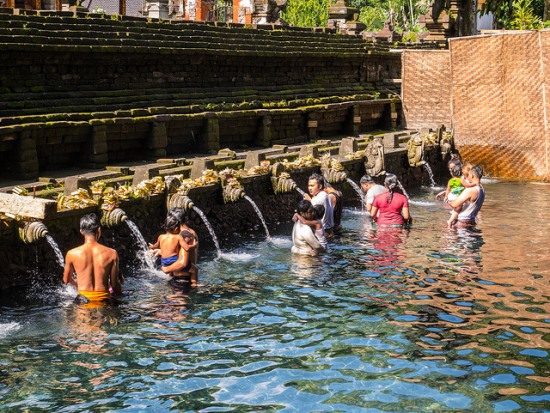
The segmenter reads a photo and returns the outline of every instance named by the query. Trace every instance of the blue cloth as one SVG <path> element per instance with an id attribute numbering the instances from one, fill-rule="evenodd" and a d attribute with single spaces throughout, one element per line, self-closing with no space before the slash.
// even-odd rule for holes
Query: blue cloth
<path id="1" fill-rule="evenodd" d="M 176 255 L 169 257 L 165 258 L 161 258 L 161 264 L 163 267 L 168 266 L 174 263 L 178 260 L 179 256 L 177 255 Z"/>

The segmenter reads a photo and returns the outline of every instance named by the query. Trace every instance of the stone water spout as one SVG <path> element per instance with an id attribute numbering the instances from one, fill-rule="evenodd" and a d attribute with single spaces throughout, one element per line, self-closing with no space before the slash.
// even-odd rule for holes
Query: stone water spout
<path id="1" fill-rule="evenodd" d="M 245 193 L 244 189 L 238 180 L 232 177 L 222 180 L 222 184 L 223 200 L 225 204 L 232 203 L 236 202 L 245 197 Z"/>
<path id="2" fill-rule="evenodd" d="M 384 146 L 381 138 L 377 138 L 369 142 L 365 150 L 366 158 L 364 162 L 365 169 L 367 174 L 371 176 L 379 176 L 385 174 L 385 161 Z"/>
<path id="3" fill-rule="evenodd" d="M 444 160 L 447 156 L 451 154 L 454 141 L 452 133 L 446 131 L 442 131 L 441 133 L 441 137 L 439 142 L 440 148 L 441 159 Z"/>
<path id="4" fill-rule="evenodd" d="M 343 169 L 342 165 L 334 158 L 330 158 L 321 160 L 321 171 L 323 175 L 327 182 L 331 184 L 335 184 L 343 182 L 347 179 L 347 173 Z"/>
<path id="5" fill-rule="evenodd" d="M 27 222 L 24 226 L 19 228 L 19 235 L 21 240 L 26 244 L 30 244 L 35 243 L 44 238 L 49 234 L 48 230 L 45 224 L 40 221 L 35 221 L 31 222 Z"/>
<path id="6" fill-rule="evenodd" d="M 407 154 L 410 167 L 418 167 L 422 166 L 426 164 L 425 157 L 425 143 L 420 134 L 416 134 L 411 137 L 407 143 Z"/>
<path id="7" fill-rule="evenodd" d="M 274 192 L 276 194 L 290 193 L 291 192 L 298 189 L 295 181 L 290 178 L 290 174 L 284 171 L 284 166 L 280 163 L 276 163 L 272 165 L 270 170 L 271 174 L 271 180 Z"/>
<path id="8" fill-rule="evenodd" d="M 169 211 L 175 208 L 181 208 L 185 211 L 191 210 L 194 206 L 194 204 L 190 198 L 186 195 L 175 193 L 176 194 L 169 195 L 167 201 L 167 208 Z"/>
<path id="9" fill-rule="evenodd" d="M 115 208 L 111 210 L 107 210 L 103 211 L 100 222 L 102 226 L 109 228 L 113 228 L 117 227 L 126 221 L 128 218 L 125 212 L 120 208 Z"/>

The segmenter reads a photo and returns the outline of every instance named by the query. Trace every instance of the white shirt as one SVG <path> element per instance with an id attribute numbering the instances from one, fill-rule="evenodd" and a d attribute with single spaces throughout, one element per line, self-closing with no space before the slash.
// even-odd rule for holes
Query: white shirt
<path id="1" fill-rule="evenodd" d="M 313 255 L 313 250 L 320 252 L 324 251 L 324 249 L 315 236 L 312 229 L 307 225 L 303 224 L 298 220 L 294 225 L 292 233 L 293 246 L 291 250 L 292 253 L 301 254 Z"/>
<path id="2" fill-rule="evenodd" d="M 321 190 L 318 194 L 311 199 L 312 205 L 323 205 L 325 209 L 325 213 L 322 218 L 323 228 L 325 230 L 331 230 L 334 225 L 333 215 L 334 217 L 333 208 L 331 202 L 330 197 L 327 193 Z"/>

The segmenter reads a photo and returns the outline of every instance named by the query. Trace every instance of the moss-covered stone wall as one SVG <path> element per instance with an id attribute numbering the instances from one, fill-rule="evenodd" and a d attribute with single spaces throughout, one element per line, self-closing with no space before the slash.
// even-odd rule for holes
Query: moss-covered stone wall
<path id="1" fill-rule="evenodd" d="M 358 37 L 308 30 L 202 24 L 198 23 L 150 21 L 143 19 L 86 14 L 48 13 L 15 14 L 12 9 L 0 9 L 0 161 L 5 161 L 2 176 L 24 179 L 36 178 L 41 171 L 76 165 L 100 167 L 112 162 L 160 157 L 169 154 L 216 150 L 220 147 L 268 146 L 274 143 L 298 143 L 313 138 L 371 130 L 391 121 L 392 112 L 387 107 L 388 80 L 399 79 L 401 71 L 400 54 L 368 44 Z M 317 121 L 317 127 L 308 126 L 308 121 Z M 380 99 L 380 105 L 364 109 Z"/>

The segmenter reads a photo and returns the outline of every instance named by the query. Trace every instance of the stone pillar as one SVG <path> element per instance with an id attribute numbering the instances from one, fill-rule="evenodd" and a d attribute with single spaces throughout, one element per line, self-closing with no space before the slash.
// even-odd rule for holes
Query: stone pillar
<path id="1" fill-rule="evenodd" d="M 152 18 L 169 19 L 169 15 L 168 0 L 158 0 L 154 1 L 152 0 L 148 0 L 145 2 L 144 13 L 144 17 Z"/>
<path id="2" fill-rule="evenodd" d="M 106 166 L 108 159 L 108 148 L 106 134 L 106 125 L 103 124 L 99 125 L 92 125 L 92 131 L 90 141 L 90 148 L 86 161 L 88 167 L 95 168 L 100 168 Z"/>
<path id="3" fill-rule="evenodd" d="M 358 135 L 359 133 L 361 118 L 359 115 L 359 107 L 356 105 L 352 106 L 351 106 L 348 114 L 347 125 L 347 132 L 351 135 Z"/>
<path id="4" fill-rule="evenodd" d="M 206 116 L 207 116 L 206 123 L 201 141 L 203 142 L 203 149 L 207 151 L 211 151 L 216 152 L 220 150 L 219 124 L 218 119 L 216 118 L 214 113 L 207 113 Z"/>
<path id="5" fill-rule="evenodd" d="M 318 126 L 317 115 L 315 112 L 309 112 L 308 115 L 307 125 L 308 133 L 308 138 L 312 140 L 317 138 L 317 130 Z"/>
<path id="6" fill-rule="evenodd" d="M 257 134 L 256 143 L 258 146 L 267 147 L 271 146 L 272 132 L 271 126 L 272 124 L 272 116 L 262 116 L 261 120 Z"/>
<path id="7" fill-rule="evenodd" d="M 149 153 L 151 157 L 155 158 L 166 157 L 167 139 L 167 131 L 165 122 L 154 122 L 151 129 L 149 137 L 147 143 L 147 147 L 150 151 Z"/>
<path id="8" fill-rule="evenodd" d="M 39 174 L 39 166 L 36 143 L 36 139 L 33 139 L 31 131 L 26 131 L 20 132 L 14 143 L 14 145 L 7 167 L 7 173 L 17 179 L 36 179 Z"/>

